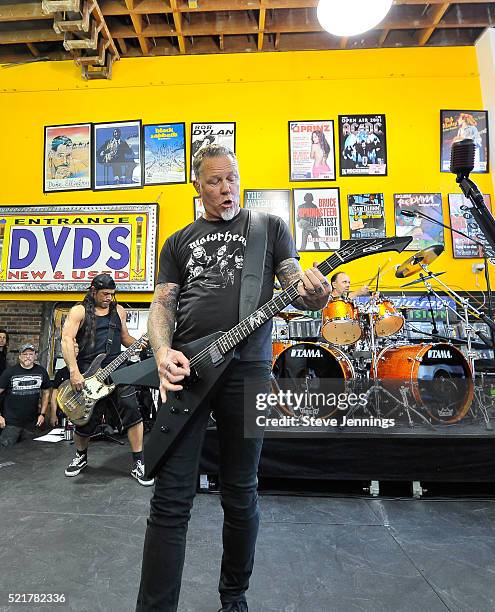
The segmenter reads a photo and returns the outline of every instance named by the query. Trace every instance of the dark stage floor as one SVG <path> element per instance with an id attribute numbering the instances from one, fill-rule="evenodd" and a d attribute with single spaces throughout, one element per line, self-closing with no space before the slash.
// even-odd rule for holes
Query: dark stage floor
<path id="1" fill-rule="evenodd" d="M 495 500 L 419 500 L 372 498 L 261 496 L 262 518 L 255 569 L 249 593 L 250 612 L 453 611 L 478 612 L 495 610 Z M 74 451 L 66 441 L 54 444 L 27 442 L 0 454 L 0 611 L 5 612 L 25 610 L 57 610 L 121 612 L 133 610 L 137 592 L 143 540 L 151 490 L 138 485 L 128 474 L 131 466 L 128 448 L 97 441 L 90 449 L 90 465 L 80 476 L 70 480 L 62 474 Z M 180 612 L 215 612 L 219 607 L 216 588 L 220 555 L 221 509 L 217 495 L 198 495 L 191 522 Z M 8 604 L 8 593 L 64 593 L 69 601 L 65 605 Z"/>

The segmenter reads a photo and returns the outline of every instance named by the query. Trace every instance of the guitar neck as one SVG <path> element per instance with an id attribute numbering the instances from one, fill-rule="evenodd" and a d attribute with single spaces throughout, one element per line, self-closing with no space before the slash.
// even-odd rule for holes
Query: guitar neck
<path id="1" fill-rule="evenodd" d="M 190 362 L 193 367 L 198 367 L 208 356 L 214 363 L 253 333 L 257 329 L 297 299 L 300 295 L 297 289 L 300 280 L 297 280 L 230 330 L 223 334 L 209 346 L 192 358 Z M 342 247 L 331 255 L 316 267 L 325 277 L 340 265 L 367 255 L 390 251 L 396 251 L 401 252 L 411 241 L 412 237 L 395 237 L 393 238 L 349 240 L 342 242 Z"/>
<path id="2" fill-rule="evenodd" d="M 138 349 L 142 343 L 148 339 L 148 334 L 146 333 L 137 340 L 131 345 L 122 353 L 111 362 L 106 367 L 101 369 L 98 373 L 97 376 L 99 380 L 103 381 L 114 371 L 123 363 L 128 359 L 128 357 Z"/>

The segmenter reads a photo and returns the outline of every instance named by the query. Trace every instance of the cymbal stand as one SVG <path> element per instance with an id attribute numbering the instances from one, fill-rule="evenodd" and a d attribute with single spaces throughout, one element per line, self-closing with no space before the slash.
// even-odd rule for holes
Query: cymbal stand
<path id="1" fill-rule="evenodd" d="M 470 304 L 468 299 L 461 296 L 441 280 L 437 277 L 434 279 L 444 287 L 448 294 L 450 294 L 461 303 L 463 310 L 462 322 L 466 332 L 468 358 L 470 365 L 473 380 L 475 377 L 475 354 L 472 349 L 472 336 L 474 332 L 474 328 L 469 321 L 469 312 L 482 319 L 482 312 Z M 419 264 L 427 273 L 429 272 L 427 264 Z M 447 308 L 452 310 L 457 316 L 457 312 L 447 303 L 446 304 Z M 435 296 L 439 297 L 437 293 L 433 290 L 432 290 Z M 426 285 L 424 278 L 423 281 Z"/>
<path id="2" fill-rule="evenodd" d="M 452 329 L 450 323 L 450 312 L 451 307 L 439 294 L 435 292 L 431 284 L 424 274 L 420 274 L 421 279 L 428 292 L 427 294 L 428 296 L 430 311 L 432 317 L 433 325 L 432 334 L 436 335 L 437 333 L 435 317 L 433 313 L 433 308 L 431 302 L 431 295 L 434 295 L 440 303 L 444 306 L 446 314 L 446 337 L 450 339 L 452 333 Z M 454 309 L 453 311 L 457 317 L 457 313 Z"/>
<path id="3" fill-rule="evenodd" d="M 372 357 L 371 366 L 373 369 L 373 377 L 376 378 L 377 356 L 378 346 L 377 348 L 374 326 L 373 315 L 378 313 L 378 309 L 376 303 L 376 298 L 372 297 L 369 301 L 368 312 L 366 313 L 368 317 L 369 325 L 369 333 L 371 353 L 371 359 Z"/>

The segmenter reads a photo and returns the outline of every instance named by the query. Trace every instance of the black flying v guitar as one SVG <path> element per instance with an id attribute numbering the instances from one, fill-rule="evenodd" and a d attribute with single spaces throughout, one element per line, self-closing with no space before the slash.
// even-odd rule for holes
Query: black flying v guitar
<path id="1" fill-rule="evenodd" d="M 168 392 L 166 401 L 158 412 L 156 421 L 144 450 L 147 476 L 152 477 L 166 460 L 187 424 L 196 416 L 199 406 L 214 386 L 233 358 L 233 349 L 256 330 L 300 296 L 297 289 L 299 281 L 296 281 L 227 332 L 218 332 L 190 343 L 179 348 L 190 361 L 191 377 L 183 382 L 184 389 L 178 393 Z M 412 237 L 395 237 L 393 238 L 350 240 L 342 242 L 342 247 L 318 265 L 318 270 L 326 276 L 341 265 L 368 255 L 391 251 L 402 252 L 411 241 Z M 151 358 L 141 363 L 119 371 L 111 377 L 118 384 L 142 384 L 159 387 L 155 360 Z M 137 374 L 137 378 L 132 378 L 133 371 Z"/>

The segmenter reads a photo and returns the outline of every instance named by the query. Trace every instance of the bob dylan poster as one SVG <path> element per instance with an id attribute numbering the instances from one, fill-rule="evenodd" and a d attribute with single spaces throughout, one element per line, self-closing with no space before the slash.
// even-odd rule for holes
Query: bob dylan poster
<path id="1" fill-rule="evenodd" d="M 193 166 L 192 162 L 196 154 L 203 148 L 212 144 L 216 144 L 228 147 L 235 153 L 235 139 L 236 125 L 233 121 L 229 123 L 192 123 L 191 128 L 191 181 L 195 180 Z"/>
<path id="2" fill-rule="evenodd" d="M 406 249 L 415 251 L 423 249 L 436 244 L 444 244 L 444 233 L 443 228 L 432 221 L 419 217 L 406 217 L 401 214 L 402 210 L 411 211 L 418 210 L 443 223 L 442 206 L 442 197 L 440 193 L 415 193 L 411 194 L 394 194 L 396 233 L 397 237 L 412 236 L 413 239 Z"/>
<path id="3" fill-rule="evenodd" d="M 300 251 L 332 251 L 340 248 L 341 234 L 339 188 L 329 188 L 327 189 L 294 189 L 294 200 L 295 232 L 296 248 Z"/>
<path id="4" fill-rule="evenodd" d="M 384 197 L 382 193 L 375 193 L 371 194 L 358 194 L 348 195 L 348 206 L 350 233 L 350 239 L 373 238 L 380 238 L 386 236 L 384 211 Z"/>
<path id="5" fill-rule="evenodd" d="M 473 217 L 469 210 L 472 206 L 471 202 L 462 194 L 448 194 L 450 217 L 450 224 L 453 230 L 458 230 L 470 236 L 476 241 L 484 243 L 484 238 L 479 226 Z M 479 258 L 483 257 L 482 248 L 467 238 L 452 231 L 453 258 Z M 486 207 L 491 211 L 491 201 L 490 196 L 484 194 L 483 196 Z M 487 255 L 491 256 L 488 251 Z"/>
<path id="6" fill-rule="evenodd" d="M 487 111 L 477 111 L 441 110 L 441 172 L 450 172 L 450 166 L 451 148 L 453 143 L 466 139 L 474 140 L 475 146 L 475 158 L 473 173 L 489 173 L 489 156 L 488 115 Z"/>
<path id="7" fill-rule="evenodd" d="M 91 124 L 45 126 L 44 175 L 44 192 L 68 191 L 73 190 L 85 190 L 91 188 Z"/>
<path id="8" fill-rule="evenodd" d="M 186 183 L 185 125 L 180 122 L 170 124 L 161 124 L 147 125 L 143 126 L 144 140 L 144 175 L 145 185 Z"/>
<path id="9" fill-rule="evenodd" d="M 94 189 L 125 189 L 142 187 L 141 138 L 141 120 L 135 121 L 101 124 L 94 125 L 95 172 L 94 183 Z"/>
<path id="10" fill-rule="evenodd" d="M 336 180 L 335 167 L 334 121 L 328 120 L 326 121 L 297 121 L 289 122 L 290 181 L 329 180 Z"/>
<path id="11" fill-rule="evenodd" d="M 291 229 L 290 220 L 291 212 L 290 190 L 278 190 L 272 189 L 270 190 L 244 190 L 244 199 L 243 207 L 245 208 L 275 215 L 284 220 L 290 231 Z"/>
<path id="12" fill-rule="evenodd" d="M 386 127 L 384 114 L 376 115 L 339 115 L 339 142 L 340 176 L 359 176 L 378 175 L 383 176 L 387 175 Z"/>

